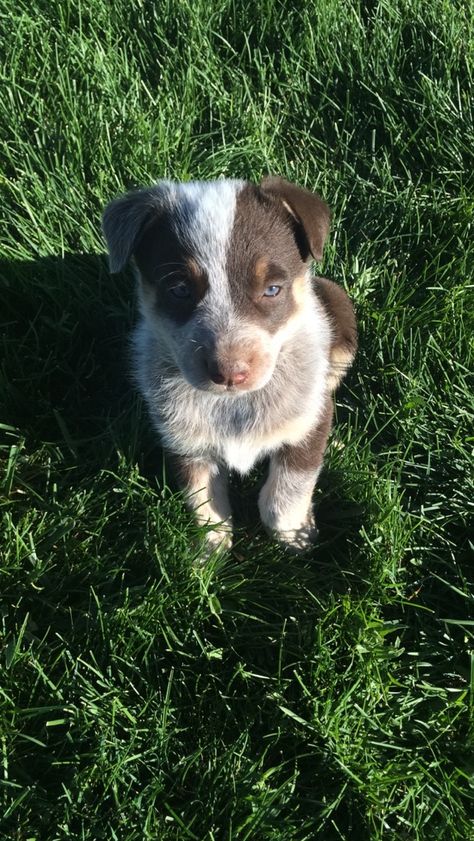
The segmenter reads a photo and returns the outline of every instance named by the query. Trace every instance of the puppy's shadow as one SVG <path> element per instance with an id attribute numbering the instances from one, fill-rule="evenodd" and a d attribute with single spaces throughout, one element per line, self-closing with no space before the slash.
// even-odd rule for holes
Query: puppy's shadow
<path id="1" fill-rule="evenodd" d="M 2 302 L 2 363 L 0 373 L 0 399 L 3 423 L 17 428 L 35 446 L 45 443 L 63 448 L 63 463 L 90 469 L 107 461 L 117 449 L 137 460 L 136 446 L 146 447 L 150 442 L 140 418 L 128 373 L 129 365 L 128 335 L 133 319 L 134 299 L 132 278 L 128 275 L 111 278 L 105 256 L 90 254 L 66 254 L 62 256 L 40 258 L 33 261 L 0 261 L 0 291 Z"/>

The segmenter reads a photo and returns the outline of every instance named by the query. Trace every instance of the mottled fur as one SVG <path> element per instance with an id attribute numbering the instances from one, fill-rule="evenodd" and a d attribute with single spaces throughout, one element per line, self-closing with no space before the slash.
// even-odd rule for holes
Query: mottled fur
<path id="1" fill-rule="evenodd" d="M 263 523 L 278 539 L 297 551 L 309 545 L 315 534 L 311 497 L 321 466 L 332 417 L 331 393 L 351 363 L 356 350 L 356 330 L 353 309 L 344 291 L 329 281 L 310 277 L 309 262 L 312 256 L 320 258 L 329 226 L 329 210 L 318 196 L 273 177 L 256 186 L 243 181 L 193 182 L 182 184 L 159 182 L 156 186 L 124 196 L 109 205 L 104 214 L 104 231 L 109 247 L 111 271 L 120 271 L 132 256 L 137 274 L 141 315 L 133 336 L 135 378 L 164 446 L 175 456 L 176 470 L 199 521 L 216 525 L 209 538 L 213 543 L 230 543 L 231 521 L 226 472 L 230 468 L 245 474 L 263 457 L 270 456 L 269 476 L 260 494 L 259 509 Z"/>

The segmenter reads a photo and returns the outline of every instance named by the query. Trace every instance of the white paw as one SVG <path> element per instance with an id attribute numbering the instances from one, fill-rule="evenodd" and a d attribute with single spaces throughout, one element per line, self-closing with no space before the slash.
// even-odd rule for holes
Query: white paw
<path id="1" fill-rule="evenodd" d="M 232 547 L 232 532 L 228 529 L 220 529 L 209 530 L 206 534 L 203 542 L 199 548 L 199 555 L 196 561 L 198 565 L 203 564 L 213 555 L 217 553 L 221 554 L 229 551 Z"/>
<path id="2" fill-rule="evenodd" d="M 292 529 L 273 529 L 269 531 L 273 538 L 285 547 L 289 551 L 294 554 L 298 554 L 303 553 L 312 547 L 317 540 L 318 532 L 315 521 L 312 517 L 308 522 Z"/>
<path id="3" fill-rule="evenodd" d="M 318 532 L 314 517 L 310 493 L 305 497 L 299 500 L 290 507 L 283 505 L 271 495 L 268 487 L 264 486 L 259 498 L 259 509 L 263 525 L 271 536 L 293 553 L 301 553 L 307 551 L 316 541 Z"/>
<path id="4" fill-rule="evenodd" d="M 232 532 L 227 529 L 215 529 L 208 531 L 206 537 L 206 544 L 210 547 L 212 551 L 220 550 L 221 551 L 227 551 L 231 549 L 232 545 Z"/>

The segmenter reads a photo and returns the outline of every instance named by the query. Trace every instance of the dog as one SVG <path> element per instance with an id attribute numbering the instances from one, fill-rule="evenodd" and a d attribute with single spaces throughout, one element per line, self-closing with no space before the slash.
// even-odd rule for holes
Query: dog
<path id="1" fill-rule="evenodd" d="M 165 449 L 172 456 L 178 480 L 199 523 L 213 526 L 207 533 L 208 549 L 231 546 L 232 522 L 227 486 L 229 469 L 244 474 L 265 457 L 269 457 L 269 472 L 258 499 L 259 514 L 266 530 L 289 549 L 301 553 L 313 544 L 317 533 L 312 504 L 313 491 L 319 475 L 332 422 L 333 393 L 356 356 L 357 332 L 353 306 L 344 290 L 330 280 L 311 276 L 311 260 L 321 260 L 330 224 L 330 209 L 318 195 L 276 176 L 268 176 L 258 185 L 242 180 L 191 181 L 185 183 L 162 180 L 152 186 L 127 193 L 111 202 L 103 213 L 103 231 L 108 245 L 110 273 L 121 272 L 131 259 L 137 279 L 140 317 L 132 337 L 134 377 Z"/>

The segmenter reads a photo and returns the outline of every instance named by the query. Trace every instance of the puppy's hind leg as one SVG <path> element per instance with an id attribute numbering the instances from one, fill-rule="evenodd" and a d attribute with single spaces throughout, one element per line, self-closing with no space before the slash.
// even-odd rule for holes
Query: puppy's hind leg
<path id="1" fill-rule="evenodd" d="M 198 525 L 216 525 L 214 529 L 208 531 L 206 541 L 209 551 L 219 548 L 228 550 L 232 544 L 232 526 L 231 511 L 227 487 L 227 473 L 224 468 L 212 461 L 178 456 L 172 457 L 177 474 L 178 481 L 185 492 L 188 506 L 195 514 Z"/>
<path id="2" fill-rule="evenodd" d="M 293 552 L 302 552 L 309 548 L 316 538 L 317 530 L 312 507 L 312 495 L 322 466 L 324 453 L 332 422 L 333 408 L 329 398 L 322 418 L 301 444 L 293 445 L 285 445 L 271 457 L 269 476 L 259 495 L 259 510 L 263 524 L 275 538 Z"/>

